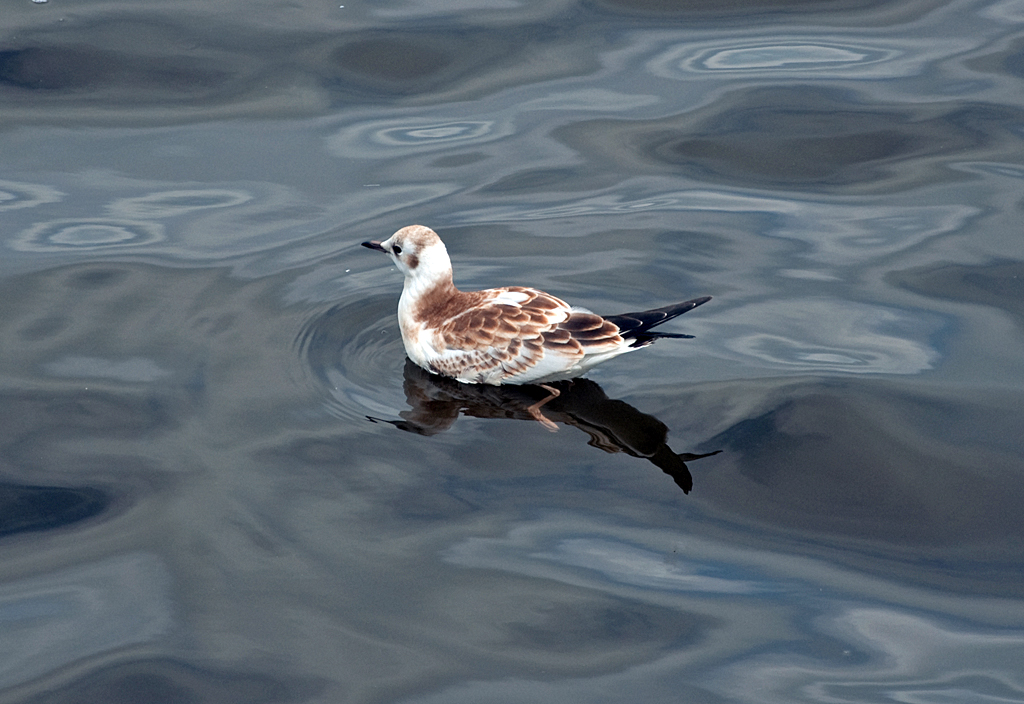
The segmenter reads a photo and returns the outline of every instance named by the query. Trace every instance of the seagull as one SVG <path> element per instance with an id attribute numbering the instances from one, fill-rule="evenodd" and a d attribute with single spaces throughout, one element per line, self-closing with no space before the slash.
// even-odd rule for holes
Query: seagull
<path id="1" fill-rule="evenodd" d="M 420 224 L 400 228 L 388 240 L 361 242 L 364 247 L 387 254 L 405 278 L 398 308 L 398 319 L 406 353 L 413 362 L 425 370 L 469 384 L 539 384 L 551 395 L 531 407 L 531 414 L 550 429 L 554 425 L 540 414 L 540 407 L 560 394 L 558 390 L 544 382 L 576 378 L 598 363 L 648 345 L 661 338 L 692 338 L 692 335 L 659 332 L 651 329 L 711 300 L 710 295 L 646 311 L 603 317 L 532 287 L 512 286 L 475 291 L 461 291 L 454 286 L 452 265 L 445 245 L 433 230 Z"/>

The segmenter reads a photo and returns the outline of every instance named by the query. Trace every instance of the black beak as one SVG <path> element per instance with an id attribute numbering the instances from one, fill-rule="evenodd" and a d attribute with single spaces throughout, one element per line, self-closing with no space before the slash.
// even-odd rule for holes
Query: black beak
<path id="1" fill-rule="evenodd" d="M 380 241 L 366 241 L 361 243 L 364 247 L 374 250 L 382 252 L 387 252 L 382 246 Z"/>

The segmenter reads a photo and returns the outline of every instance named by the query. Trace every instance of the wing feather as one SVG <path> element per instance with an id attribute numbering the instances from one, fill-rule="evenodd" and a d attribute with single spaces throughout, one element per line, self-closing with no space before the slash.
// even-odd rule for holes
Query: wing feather
<path id="1" fill-rule="evenodd" d="M 596 314 L 572 308 L 562 300 L 538 290 L 521 287 L 478 292 L 471 305 L 441 323 L 434 329 L 436 357 L 431 363 L 432 370 L 471 383 L 500 383 L 514 377 L 532 380 L 550 374 L 578 372 L 586 365 L 583 358 L 593 356 L 614 356 L 627 347 L 616 324 Z"/>
<path id="2" fill-rule="evenodd" d="M 596 314 L 585 312 L 573 312 L 567 320 L 560 324 L 560 327 L 571 332 L 583 332 L 601 328 L 605 322 L 604 318 Z"/>
<path id="3" fill-rule="evenodd" d="M 549 339 L 563 353 L 579 354 L 579 345 L 573 342 L 568 331 L 558 331 L 558 326 L 570 317 L 571 306 L 554 296 L 521 286 L 480 292 L 486 295 L 476 300 L 472 306 L 438 325 L 434 334 L 437 357 L 431 364 L 437 372 L 463 380 L 478 383 L 497 383 L 508 377 L 524 373 L 543 359 Z"/>
<path id="4" fill-rule="evenodd" d="M 599 350 L 603 351 L 618 348 L 623 344 L 623 340 L 619 334 L 619 327 L 596 314 L 585 312 L 575 312 L 565 321 L 559 325 L 559 329 L 567 331 L 585 353 L 593 353 Z"/>

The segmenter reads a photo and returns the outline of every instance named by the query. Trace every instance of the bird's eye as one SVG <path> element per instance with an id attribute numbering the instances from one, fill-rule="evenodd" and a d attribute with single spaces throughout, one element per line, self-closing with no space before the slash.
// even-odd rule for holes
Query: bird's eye
<path id="1" fill-rule="evenodd" d="M 392 252 L 396 255 L 400 255 L 402 252 L 402 248 L 398 245 L 397 244 L 392 246 Z"/>

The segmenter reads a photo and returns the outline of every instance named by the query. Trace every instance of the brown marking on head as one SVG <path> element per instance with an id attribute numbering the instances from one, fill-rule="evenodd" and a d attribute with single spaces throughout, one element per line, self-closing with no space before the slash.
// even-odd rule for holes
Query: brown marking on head
<path id="1" fill-rule="evenodd" d="M 407 275 L 415 273 L 424 260 L 424 252 L 443 252 L 443 260 L 434 263 L 440 265 L 441 270 L 448 266 L 447 254 L 443 244 L 437 234 L 429 228 L 421 225 L 412 225 L 399 229 L 389 239 L 382 243 L 382 250 L 392 255 L 398 263 L 400 270 L 404 270 Z M 372 247 L 372 242 L 365 245 Z"/>
<path id="2" fill-rule="evenodd" d="M 409 244 L 419 248 L 423 248 L 440 241 L 439 236 L 433 230 L 428 227 L 420 225 L 411 225 L 402 228 L 395 232 L 392 236 L 393 241 L 405 246 Z"/>

